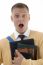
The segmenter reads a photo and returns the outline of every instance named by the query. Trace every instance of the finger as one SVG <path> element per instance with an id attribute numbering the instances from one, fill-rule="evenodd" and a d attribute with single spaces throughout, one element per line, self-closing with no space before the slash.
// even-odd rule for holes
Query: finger
<path id="1" fill-rule="evenodd" d="M 12 60 L 12 65 L 18 65 L 16 60 Z"/>
<path id="2" fill-rule="evenodd" d="M 18 56 L 13 58 L 16 60 L 21 59 L 23 59 L 24 58 L 25 60 L 24 56 L 17 50 L 15 50 L 15 54 Z"/>
<path id="3" fill-rule="evenodd" d="M 14 63 L 14 60 L 12 60 L 12 63 Z"/>
<path id="4" fill-rule="evenodd" d="M 17 50 L 15 50 L 15 53 L 18 55 L 20 55 L 20 52 Z"/>
<path id="5" fill-rule="evenodd" d="M 17 50 L 15 50 L 16 55 L 18 56 L 22 56 L 23 57 L 21 53 Z"/>

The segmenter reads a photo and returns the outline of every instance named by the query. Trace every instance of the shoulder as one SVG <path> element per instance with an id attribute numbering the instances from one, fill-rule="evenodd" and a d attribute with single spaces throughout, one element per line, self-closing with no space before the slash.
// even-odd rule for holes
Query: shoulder
<path id="1" fill-rule="evenodd" d="M 37 44 L 38 42 L 38 46 L 39 45 L 43 44 L 43 32 L 33 31 L 31 29 L 30 34 L 30 38 L 33 38 L 34 39 Z"/>
<path id="2" fill-rule="evenodd" d="M 7 37 L 11 37 L 13 34 L 10 35 L 0 40 L 0 47 L 3 46 L 7 45 L 9 43 L 9 39 L 8 41 Z"/>
<path id="3" fill-rule="evenodd" d="M 4 45 L 5 47 L 8 42 L 9 44 L 9 41 L 5 38 L 4 38 L 0 40 L 0 47 L 1 49 Z"/>
<path id="4" fill-rule="evenodd" d="M 13 34 L 9 35 L 6 37 L 0 40 L 0 44 L 3 44 L 4 46 L 4 44 L 9 42 L 10 41 L 6 38 L 11 37 L 13 40 L 14 34 L 12 33 Z"/>
<path id="5" fill-rule="evenodd" d="M 43 32 L 33 31 L 31 29 L 30 34 L 40 37 L 43 37 Z"/>

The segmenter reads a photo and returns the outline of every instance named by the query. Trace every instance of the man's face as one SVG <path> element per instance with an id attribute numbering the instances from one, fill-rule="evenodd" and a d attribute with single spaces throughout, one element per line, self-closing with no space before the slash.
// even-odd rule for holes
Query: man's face
<path id="1" fill-rule="evenodd" d="M 28 21 L 30 20 L 30 16 L 29 13 L 26 8 L 14 8 L 12 12 L 12 14 L 11 18 L 13 22 L 16 29 L 16 31 L 17 31 L 21 34 L 23 34 L 26 30 L 28 27 Z"/>

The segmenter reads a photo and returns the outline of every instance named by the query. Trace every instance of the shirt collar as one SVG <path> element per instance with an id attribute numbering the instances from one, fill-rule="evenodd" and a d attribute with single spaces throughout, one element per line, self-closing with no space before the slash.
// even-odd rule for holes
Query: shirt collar
<path id="1" fill-rule="evenodd" d="M 23 35 L 27 36 L 28 37 L 29 37 L 30 31 L 28 28 L 25 33 Z M 20 35 L 15 29 L 14 34 L 16 40 L 19 34 Z"/>

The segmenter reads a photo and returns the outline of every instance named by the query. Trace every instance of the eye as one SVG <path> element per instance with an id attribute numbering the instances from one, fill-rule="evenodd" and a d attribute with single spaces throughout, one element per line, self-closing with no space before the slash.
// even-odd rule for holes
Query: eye
<path id="1" fill-rule="evenodd" d="M 24 13 L 22 17 L 25 18 L 26 16 Z"/>
<path id="2" fill-rule="evenodd" d="M 17 18 L 19 18 L 19 15 L 17 14 L 14 16 Z"/>

